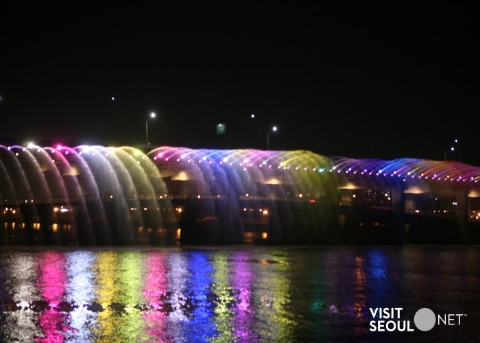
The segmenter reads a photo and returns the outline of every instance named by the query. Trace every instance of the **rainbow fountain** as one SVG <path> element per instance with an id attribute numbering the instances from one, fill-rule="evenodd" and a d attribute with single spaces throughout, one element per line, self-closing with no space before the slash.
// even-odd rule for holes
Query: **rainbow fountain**
<path id="1" fill-rule="evenodd" d="M 347 238 L 362 235 L 382 237 L 382 242 L 402 243 L 405 239 L 405 228 L 415 228 L 429 222 L 439 223 L 436 218 L 448 219 L 455 223 L 458 240 L 465 241 L 468 237 L 468 223 L 478 219 L 480 190 L 480 168 L 456 162 L 445 162 L 415 159 L 400 159 L 389 161 L 322 156 L 309 151 L 281 151 L 192 149 L 180 147 L 160 147 L 146 153 L 132 147 L 79 146 L 75 147 L 0 146 L 0 221 L 3 225 L 0 231 L 0 244 L 77 245 L 124 245 L 143 244 L 166 245 L 182 244 L 283 243 L 326 243 L 339 240 L 349 242 Z"/>

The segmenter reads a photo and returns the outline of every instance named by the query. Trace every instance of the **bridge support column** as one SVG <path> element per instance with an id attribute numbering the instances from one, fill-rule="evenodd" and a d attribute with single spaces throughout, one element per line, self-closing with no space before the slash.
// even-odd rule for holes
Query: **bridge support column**
<path id="1" fill-rule="evenodd" d="M 393 216 L 392 225 L 392 231 L 393 229 L 392 238 L 392 242 L 395 244 L 404 244 L 405 228 L 405 223 L 404 219 L 405 209 L 405 199 L 404 188 L 403 183 L 398 183 L 392 188 L 391 193 L 391 200 Z"/>
<path id="2" fill-rule="evenodd" d="M 414 212 L 416 208 L 415 195 L 413 194 L 407 194 L 403 197 L 405 198 L 405 202 L 404 211 L 409 212 L 407 213 L 412 213 Z"/>
<path id="3" fill-rule="evenodd" d="M 468 215 L 468 189 L 461 189 L 455 192 L 456 198 L 456 210 L 457 220 L 460 232 L 461 239 L 462 243 L 467 243 L 467 237 Z"/>

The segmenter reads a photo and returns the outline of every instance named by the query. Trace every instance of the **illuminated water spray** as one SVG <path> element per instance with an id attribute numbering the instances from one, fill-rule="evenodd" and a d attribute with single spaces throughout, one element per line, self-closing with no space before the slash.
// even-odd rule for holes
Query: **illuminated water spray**
<path id="1" fill-rule="evenodd" d="M 358 204 L 359 190 L 379 193 L 390 211 L 399 211 L 395 206 L 403 197 L 397 194 L 429 192 L 431 185 L 451 183 L 467 185 L 478 194 L 479 168 L 456 162 L 444 162 L 413 159 L 400 159 L 389 161 L 322 156 L 308 151 L 282 151 L 193 149 L 178 147 L 160 147 L 146 153 L 132 147 L 79 146 L 74 148 L 63 146 L 45 147 L 0 146 L 0 218 L 3 244 L 111 245 L 150 244 L 160 245 L 205 243 L 210 244 L 262 242 L 320 242 L 325 235 L 339 230 L 340 206 Z"/>
<path id="2" fill-rule="evenodd" d="M 161 178 L 151 160 L 140 151 L 129 147 L 113 148 L 81 146 L 74 148 L 60 146 L 43 148 L 31 145 L 27 148 L 18 146 L 8 147 L 0 147 L 0 170 L 1 184 L 0 193 L 3 204 L 4 228 L 10 242 L 20 244 L 110 245 L 115 244 L 130 244 L 150 242 L 149 234 L 165 232 L 167 228 L 161 210 L 171 210 L 171 204 L 167 198 L 157 202 L 157 195 L 167 193 Z"/>

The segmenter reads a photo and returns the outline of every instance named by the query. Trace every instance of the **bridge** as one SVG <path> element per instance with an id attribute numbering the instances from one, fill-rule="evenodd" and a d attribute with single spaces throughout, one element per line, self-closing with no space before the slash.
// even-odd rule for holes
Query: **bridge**
<path id="1" fill-rule="evenodd" d="M 172 245 L 177 244 L 221 244 L 247 243 L 268 244 L 375 243 L 478 243 L 480 239 L 480 168 L 453 161 L 436 161 L 406 158 L 389 161 L 322 156 L 309 151 L 283 151 L 192 149 L 177 147 L 159 147 L 147 152 L 131 147 L 80 146 L 76 147 L 0 146 L 0 221 L 3 225 L 0 231 L 1 244 L 119 245 L 130 244 Z"/>

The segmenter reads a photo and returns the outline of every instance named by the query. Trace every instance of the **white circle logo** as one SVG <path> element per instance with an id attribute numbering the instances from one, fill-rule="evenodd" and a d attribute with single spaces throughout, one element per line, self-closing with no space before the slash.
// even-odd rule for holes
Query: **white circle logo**
<path id="1" fill-rule="evenodd" d="M 422 308 L 417 311 L 414 317 L 414 321 L 415 325 L 419 330 L 424 331 L 428 331 L 432 329 L 434 327 L 436 319 L 433 311 L 427 308 Z"/>

